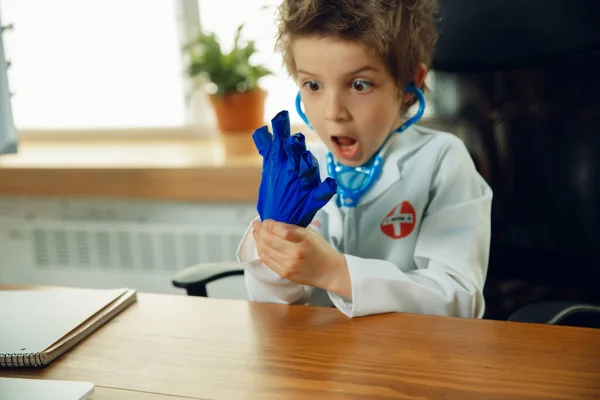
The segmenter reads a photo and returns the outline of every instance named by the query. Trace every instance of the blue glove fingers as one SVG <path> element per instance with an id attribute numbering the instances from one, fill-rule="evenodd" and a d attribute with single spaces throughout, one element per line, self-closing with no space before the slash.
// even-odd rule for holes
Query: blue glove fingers
<path id="1" fill-rule="evenodd" d="M 319 170 L 318 162 L 310 151 L 304 151 L 301 158 L 300 162 L 299 177 L 301 179 L 303 187 L 308 188 L 306 187 L 312 188 L 316 187 L 320 182 L 320 178 L 318 174 Z"/>
<path id="2" fill-rule="evenodd" d="M 276 114 L 274 118 L 271 121 L 273 130 L 275 137 L 279 139 L 283 142 L 286 138 L 290 136 L 290 127 L 289 114 L 287 110 L 283 110 Z"/>
<path id="3" fill-rule="evenodd" d="M 305 201 L 302 208 L 298 225 L 304 227 L 308 226 L 318 211 L 323 207 L 324 207 L 337 191 L 337 184 L 333 178 L 328 177 L 317 187 L 313 190 Z"/>
<path id="4" fill-rule="evenodd" d="M 336 194 L 337 190 L 337 185 L 334 179 L 328 176 L 320 185 L 311 192 L 310 198 L 313 208 L 314 212 L 318 211 L 321 208 Z"/>
<path id="5" fill-rule="evenodd" d="M 274 146 L 274 153 L 279 153 L 279 157 L 283 157 L 284 145 L 285 140 L 290 136 L 290 129 L 289 114 L 287 110 L 283 110 L 276 114 L 274 118 L 271 120 L 273 132 L 274 140 L 273 138 Z"/>
<path id="6" fill-rule="evenodd" d="M 263 126 L 255 130 L 252 136 L 255 145 L 258 150 L 260 155 L 264 157 L 267 155 L 272 145 L 273 140 L 267 126 Z"/>
<path id="7" fill-rule="evenodd" d="M 285 140 L 284 147 L 288 160 L 288 170 L 297 172 L 301 167 L 301 159 L 302 155 L 306 150 L 305 138 L 302 133 L 298 133 L 289 137 Z"/>

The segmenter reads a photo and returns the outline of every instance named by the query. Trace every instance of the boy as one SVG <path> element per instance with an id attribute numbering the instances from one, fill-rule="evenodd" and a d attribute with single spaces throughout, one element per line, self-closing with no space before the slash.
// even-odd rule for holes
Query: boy
<path id="1" fill-rule="evenodd" d="M 491 190 L 476 170 L 464 144 L 455 136 L 410 125 L 404 118 L 408 108 L 419 100 L 419 89 L 423 85 L 437 36 L 434 23 L 435 2 L 428 0 L 283 0 L 278 43 L 288 70 L 298 83 L 308 121 L 323 143 L 312 151 L 319 164 L 323 185 L 338 193 L 318 211 L 308 228 L 268 219 L 254 221 L 239 246 L 237 259 L 246 265 L 246 284 L 251 300 L 292 304 L 333 305 L 349 317 L 391 312 L 402 312 L 480 318 L 484 311 L 483 288 L 487 271 L 490 236 Z M 284 207 L 286 197 L 265 199 L 264 188 L 285 169 L 275 172 L 264 170 L 259 202 L 267 200 Z M 255 132 L 255 141 L 260 151 L 265 131 Z M 337 187 L 327 178 L 328 174 L 336 177 Z"/>

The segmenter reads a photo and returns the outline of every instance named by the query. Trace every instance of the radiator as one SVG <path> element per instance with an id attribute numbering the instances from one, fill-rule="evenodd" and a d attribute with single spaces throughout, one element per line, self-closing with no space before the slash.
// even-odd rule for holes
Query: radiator
<path id="1" fill-rule="evenodd" d="M 33 212 L 31 207 L 12 208 L 10 212 L 4 212 L 0 206 L 0 282 L 18 284 L 51 285 L 86 287 L 102 287 L 131 286 L 141 291 L 167 293 L 184 293 L 181 289 L 173 288 L 170 278 L 181 269 L 204 262 L 235 260 L 235 252 L 244 232 L 254 215 L 254 206 L 243 206 L 180 205 L 167 203 L 160 206 L 160 216 L 156 211 L 157 204 L 150 206 L 141 204 L 136 208 L 137 214 L 127 213 L 129 220 L 119 217 L 118 206 L 109 204 L 104 206 L 104 211 L 114 209 L 98 218 L 98 205 L 94 215 L 80 205 L 70 205 L 69 209 L 80 209 L 78 213 L 65 214 L 64 210 L 37 208 L 38 212 Z M 212 283 L 209 292 L 217 293 L 216 297 L 245 298 L 243 287 L 239 282 L 240 276 L 225 279 L 231 282 Z M 9 208 L 4 202 L 5 211 Z"/>
<path id="2" fill-rule="evenodd" d="M 113 222 L 67 222 L 46 221 L 27 224 L 22 231 L 32 258 L 34 268 L 42 270 L 71 268 L 134 271 L 145 273 L 171 273 L 196 263 L 235 259 L 235 251 L 242 237 L 240 229 L 232 227 L 208 226 L 191 227 L 175 225 L 153 224 L 132 224 Z"/>

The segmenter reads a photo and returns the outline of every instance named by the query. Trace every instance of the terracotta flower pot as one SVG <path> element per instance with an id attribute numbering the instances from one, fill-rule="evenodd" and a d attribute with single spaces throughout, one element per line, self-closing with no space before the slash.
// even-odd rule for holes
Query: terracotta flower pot
<path id="1" fill-rule="evenodd" d="M 210 100 L 214 108 L 217 117 L 219 129 L 223 133 L 246 132 L 253 131 L 261 126 L 265 125 L 264 118 L 264 104 L 266 97 L 266 92 L 262 90 L 257 90 L 241 93 L 228 93 L 221 96 L 211 95 Z"/>

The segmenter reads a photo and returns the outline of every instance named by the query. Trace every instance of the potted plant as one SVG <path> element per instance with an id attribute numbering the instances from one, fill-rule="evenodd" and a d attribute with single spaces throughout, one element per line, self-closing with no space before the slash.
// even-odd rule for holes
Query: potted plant
<path id="1" fill-rule="evenodd" d="M 259 78 L 273 74 L 270 70 L 261 65 L 252 64 L 250 59 L 256 52 L 255 41 L 248 41 L 244 44 L 241 43 L 241 32 L 243 28 L 242 24 L 237 28 L 232 50 L 228 53 L 223 53 L 219 40 L 214 33 L 207 33 L 201 32 L 190 42 L 185 45 L 183 49 L 189 59 L 186 68 L 187 75 L 196 81 L 195 89 L 199 83 L 203 83 L 207 80 L 214 84 L 215 92 L 208 94 L 217 118 L 220 132 L 252 131 L 258 127 L 264 125 L 264 102 L 267 94 L 258 84 Z"/>

